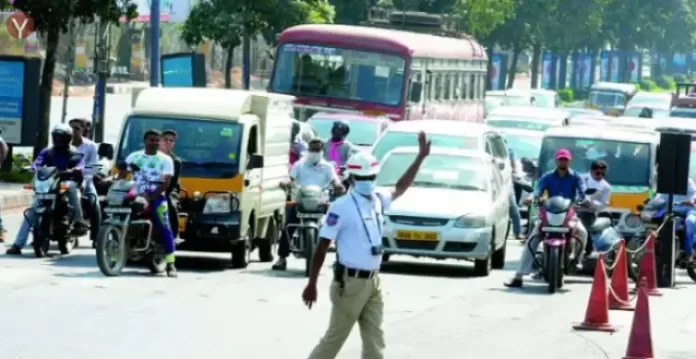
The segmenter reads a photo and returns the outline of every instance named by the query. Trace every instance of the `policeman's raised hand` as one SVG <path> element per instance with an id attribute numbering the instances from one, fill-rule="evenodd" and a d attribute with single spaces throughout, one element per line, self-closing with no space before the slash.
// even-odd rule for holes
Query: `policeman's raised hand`
<path id="1" fill-rule="evenodd" d="M 427 157 L 430 153 L 431 145 L 431 141 L 427 139 L 426 135 L 424 131 L 421 131 L 418 136 L 419 152 L 419 157 L 423 158 Z"/>
<path id="2" fill-rule="evenodd" d="M 317 289 L 315 285 L 309 284 L 305 287 L 305 288 L 302 295 L 303 300 L 308 309 L 311 309 L 314 303 L 316 302 L 317 298 Z"/>

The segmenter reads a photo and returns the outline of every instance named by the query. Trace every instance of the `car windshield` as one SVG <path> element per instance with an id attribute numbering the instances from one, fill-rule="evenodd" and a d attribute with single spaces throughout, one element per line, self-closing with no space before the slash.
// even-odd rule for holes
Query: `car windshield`
<path id="1" fill-rule="evenodd" d="M 181 177 L 228 178 L 235 176 L 239 171 L 239 157 L 242 132 L 242 126 L 237 122 L 145 116 L 134 115 L 127 118 L 120 143 L 117 160 L 124 160 L 129 154 L 144 149 L 143 135 L 148 129 L 165 130 L 170 129 L 176 131 L 177 137 L 174 152 L 182 162 Z"/>
<path id="2" fill-rule="evenodd" d="M 501 105 L 506 106 L 530 106 L 531 102 L 531 97 L 527 96 L 511 95 L 500 95 L 496 94 L 494 95 L 486 95 L 487 98 L 495 99 L 500 101 Z"/>
<path id="3" fill-rule="evenodd" d="M 418 133 L 414 132 L 409 132 L 387 131 L 380 137 L 373 147 L 372 153 L 379 161 L 390 151 L 398 147 L 405 147 L 418 146 Z M 433 147 L 439 147 L 455 149 L 464 149 L 473 150 L 478 148 L 479 144 L 477 138 L 472 136 L 460 135 L 428 134 L 426 135 L 431 142 Z"/>
<path id="4" fill-rule="evenodd" d="M 596 160 L 604 160 L 608 166 L 608 170 L 606 174 L 607 180 L 613 186 L 649 186 L 651 174 L 651 145 L 647 143 L 564 137 L 544 137 L 539 157 L 540 174 L 555 169 L 554 154 L 559 149 L 568 149 L 573 156 L 571 168 L 582 174 L 588 173 L 592 162 Z"/>
<path id="5" fill-rule="evenodd" d="M 454 189 L 488 191 L 488 178 L 483 161 L 477 158 L 443 154 L 430 154 L 423 162 L 411 186 L 417 187 L 450 188 Z M 381 170 L 376 179 L 377 186 L 394 187 L 402 175 L 416 158 L 416 153 L 393 153 L 387 157 L 381 165 Z"/>
<path id="6" fill-rule="evenodd" d="M 499 128 L 509 128 L 529 130 L 538 131 L 546 131 L 552 124 L 551 122 L 547 123 L 540 122 L 525 118 L 513 117 L 507 117 L 491 115 L 486 120 L 486 122 L 489 126 Z"/>
<path id="7" fill-rule="evenodd" d="M 505 136 L 508 148 L 511 150 L 515 157 L 519 159 L 524 158 L 535 160 L 537 160 L 540 152 L 542 141 L 542 136 L 511 134 Z"/>
<path id="8" fill-rule="evenodd" d="M 630 107 L 632 108 L 627 108 L 624 113 L 623 116 L 630 117 L 639 117 L 643 109 L 642 107 Z M 661 109 L 659 109 L 651 108 L 651 109 L 653 113 L 653 118 L 664 117 L 668 117 L 669 115 L 669 111 Z"/>
<path id="9" fill-rule="evenodd" d="M 380 53 L 331 47 L 294 44 L 284 44 L 279 48 L 272 80 L 270 88 L 274 92 L 290 94 L 296 96 L 309 96 L 326 97 L 362 101 L 390 106 L 397 106 L 401 103 L 404 85 L 405 60 L 399 56 Z"/>
<path id="10" fill-rule="evenodd" d="M 589 99 L 589 104 L 596 106 L 603 107 L 619 107 L 624 105 L 625 94 L 619 92 L 601 91 L 594 90 L 590 92 Z"/>
<path id="11" fill-rule="evenodd" d="M 350 131 L 347 140 L 356 145 L 372 146 L 377 139 L 378 135 L 378 127 L 382 125 L 380 121 L 355 120 L 353 121 L 344 119 L 342 120 L 349 123 Z M 316 131 L 318 137 L 327 141 L 331 136 L 331 130 L 335 121 L 340 119 L 311 118 L 308 122 L 312 128 Z"/>
<path id="12" fill-rule="evenodd" d="M 676 108 L 672 109 L 669 115 L 670 117 L 691 118 L 696 118 L 696 109 L 686 108 Z"/>
<path id="13" fill-rule="evenodd" d="M 556 107 L 555 98 L 553 95 L 543 94 L 534 94 L 535 106 L 539 107 L 548 108 L 552 108 Z"/>

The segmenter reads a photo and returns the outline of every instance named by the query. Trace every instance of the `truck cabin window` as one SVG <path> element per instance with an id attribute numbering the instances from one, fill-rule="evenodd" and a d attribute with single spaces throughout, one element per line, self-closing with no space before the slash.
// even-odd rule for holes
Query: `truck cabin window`
<path id="1" fill-rule="evenodd" d="M 182 177 L 219 178 L 229 178 L 235 176 L 239 171 L 240 148 L 243 126 L 235 122 L 225 121 L 158 117 L 134 115 L 128 118 L 119 147 L 117 160 L 124 160 L 130 153 L 144 149 L 143 134 L 149 129 L 154 129 L 162 131 L 169 129 L 176 131 L 178 136 L 173 152 L 182 162 Z"/>

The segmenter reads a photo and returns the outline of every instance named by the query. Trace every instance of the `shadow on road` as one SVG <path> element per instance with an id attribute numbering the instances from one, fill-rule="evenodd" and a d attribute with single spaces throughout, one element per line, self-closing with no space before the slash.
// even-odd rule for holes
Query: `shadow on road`
<path id="1" fill-rule="evenodd" d="M 457 278 L 476 278 L 472 266 L 466 262 L 460 262 L 455 264 L 430 262 L 426 263 L 405 261 L 392 261 L 394 260 L 382 264 L 380 271 L 384 273 L 400 275 L 408 275 L 431 276 Z"/>
<path id="2" fill-rule="evenodd" d="M 283 271 L 272 270 L 270 267 L 270 263 L 267 268 L 259 269 L 251 269 L 243 270 L 240 274 L 247 274 L 267 277 L 271 278 L 300 279 L 306 279 L 304 272 L 304 270 L 298 269 L 293 269 L 293 268 Z"/>
<path id="3" fill-rule="evenodd" d="M 176 260 L 177 269 L 182 272 L 196 272 L 200 273 L 211 272 L 218 272 L 231 268 L 231 263 L 229 259 L 224 258 L 193 256 L 186 256 L 178 254 Z M 93 253 L 73 253 L 73 254 L 62 256 L 57 255 L 50 257 L 49 264 L 59 267 L 78 268 L 92 268 L 97 269 L 96 255 Z M 140 268 L 144 269 L 145 265 L 141 263 L 130 263 L 124 271 L 128 271 L 128 268 Z"/>
<path id="4" fill-rule="evenodd" d="M 530 282 L 525 282 L 524 288 L 508 288 L 504 287 L 503 283 L 500 284 L 500 287 L 488 288 L 487 291 L 501 292 L 513 295 L 562 295 L 571 292 L 570 290 L 563 288 L 559 289 L 555 294 L 549 294 L 545 283 L 529 281 Z"/>

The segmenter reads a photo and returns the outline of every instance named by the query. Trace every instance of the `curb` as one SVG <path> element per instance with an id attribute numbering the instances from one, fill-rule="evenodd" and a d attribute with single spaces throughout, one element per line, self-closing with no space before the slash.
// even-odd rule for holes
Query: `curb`
<path id="1" fill-rule="evenodd" d="M 30 206 L 33 198 L 33 191 L 24 191 L 16 192 L 16 193 L 0 195 L 0 209 L 4 211 L 18 208 L 22 208 Z"/>

